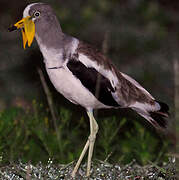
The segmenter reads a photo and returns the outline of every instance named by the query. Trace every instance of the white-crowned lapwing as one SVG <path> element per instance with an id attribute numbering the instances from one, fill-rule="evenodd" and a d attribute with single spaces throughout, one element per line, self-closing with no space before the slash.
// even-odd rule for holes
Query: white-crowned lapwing
<path id="1" fill-rule="evenodd" d="M 45 66 L 50 79 L 57 91 L 73 103 L 80 105 L 86 109 L 90 122 L 90 134 L 78 161 L 71 175 L 74 177 L 87 150 L 89 149 L 88 153 L 87 170 L 87 176 L 90 175 L 91 162 L 96 135 L 98 131 L 98 125 L 93 115 L 93 110 L 103 108 L 131 108 L 147 120 L 158 129 L 165 129 L 167 120 L 169 107 L 166 104 L 155 100 L 156 99 L 137 82 L 126 74 L 122 73 L 112 64 L 110 60 L 92 46 L 83 42 L 78 39 L 63 33 L 59 22 L 52 8 L 48 4 L 42 3 L 33 3 L 26 7 L 23 13 L 23 19 L 19 21 L 8 29 L 11 31 L 20 28 L 22 32 L 24 49 L 27 42 L 29 47 L 30 46 L 35 36 L 41 52 L 43 54 Z M 96 83 L 99 82 L 99 91 L 96 96 Z"/>

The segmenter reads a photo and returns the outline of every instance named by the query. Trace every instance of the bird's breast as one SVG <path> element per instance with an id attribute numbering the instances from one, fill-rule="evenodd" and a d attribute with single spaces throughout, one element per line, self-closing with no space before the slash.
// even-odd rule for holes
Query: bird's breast
<path id="1" fill-rule="evenodd" d="M 63 95 L 67 99 L 75 104 L 78 104 L 86 108 L 109 108 L 103 104 L 96 99 L 94 95 L 83 86 L 79 79 L 76 78 L 66 66 L 61 67 L 57 69 L 49 69 L 46 65 L 46 69 L 50 79 L 57 91 Z"/>
<path id="2" fill-rule="evenodd" d="M 57 67 L 61 66 L 64 62 L 64 52 L 62 48 L 48 48 L 43 42 L 42 44 L 42 40 L 39 38 L 40 37 L 36 35 L 36 39 L 39 46 L 41 52 L 43 56 L 45 64 L 46 64 L 46 67 Z"/>

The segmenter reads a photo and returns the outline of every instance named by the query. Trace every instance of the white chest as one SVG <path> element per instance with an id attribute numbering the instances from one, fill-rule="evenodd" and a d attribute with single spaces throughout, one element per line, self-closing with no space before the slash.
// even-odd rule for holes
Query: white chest
<path id="1" fill-rule="evenodd" d="M 58 67 L 62 66 L 63 61 L 64 63 L 62 52 L 61 53 L 58 49 L 58 51 L 54 49 L 48 49 L 44 47 L 45 48 L 41 47 L 43 48 L 40 48 L 42 53 L 43 53 L 44 61 L 47 67 L 51 68 L 54 67 Z"/>
<path id="2" fill-rule="evenodd" d="M 41 51 L 44 58 L 44 61 L 47 67 L 51 68 L 52 67 L 60 67 L 62 64 L 64 60 L 63 59 L 63 54 L 62 49 L 48 48 L 42 43 L 40 38 L 36 35 L 36 39 L 39 46 L 40 50 Z"/>

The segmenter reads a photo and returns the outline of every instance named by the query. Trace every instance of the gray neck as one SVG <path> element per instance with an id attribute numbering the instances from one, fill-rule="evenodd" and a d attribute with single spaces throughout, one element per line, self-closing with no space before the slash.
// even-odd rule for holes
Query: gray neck
<path id="1" fill-rule="evenodd" d="M 47 68 L 55 67 L 59 67 L 63 65 L 66 59 L 68 59 L 69 56 L 74 53 L 78 45 L 78 41 L 77 39 L 70 36 L 65 35 L 62 31 L 60 25 L 58 21 L 55 16 L 55 19 L 53 19 L 53 22 L 48 22 L 50 23 L 40 21 L 36 23 L 36 32 L 35 36 L 40 49 L 43 55 L 45 64 Z"/>
<path id="2" fill-rule="evenodd" d="M 40 46 L 42 44 L 48 48 L 51 48 L 58 49 L 63 47 L 63 43 L 64 35 L 62 31 L 59 23 L 55 15 L 54 17 L 53 15 L 52 19 L 41 19 L 37 20 L 36 25 L 36 38 L 39 45 Z"/>

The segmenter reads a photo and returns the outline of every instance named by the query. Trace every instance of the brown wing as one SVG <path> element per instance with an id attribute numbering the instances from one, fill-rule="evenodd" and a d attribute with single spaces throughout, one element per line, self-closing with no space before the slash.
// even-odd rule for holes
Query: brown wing
<path id="1" fill-rule="evenodd" d="M 115 67 L 110 60 L 111 59 L 106 58 L 100 51 L 89 44 L 80 41 L 77 49 L 77 53 L 79 53 L 83 54 L 88 57 L 91 61 L 94 61 L 100 66 L 106 70 L 113 73 L 114 77 L 115 80 L 116 76 L 118 81 L 119 82 L 115 83 L 115 87 L 116 91 L 114 95 L 118 103 L 123 106 L 126 107 L 137 101 L 142 102 L 154 104 L 154 101 L 151 95 L 138 83 L 137 82 L 128 76 L 122 73 L 117 69 Z M 130 78 L 132 80 L 131 81 L 128 79 Z M 129 77 L 129 78 L 127 78 L 125 77 Z"/>
<path id="2" fill-rule="evenodd" d="M 90 45 L 83 42 L 80 42 L 77 49 L 77 53 L 85 55 L 85 57 L 88 57 L 89 61 L 84 63 L 90 63 L 86 66 L 94 64 L 94 68 L 100 73 L 110 80 L 111 86 L 116 90 L 113 92 L 111 92 L 113 97 L 118 104 L 122 107 L 127 107 L 131 108 L 146 119 L 153 125 L 157 128 L 165 128 L 167 123 L 166 119 L 164 118 L 168 117 L 168 112 L 169 108 L 168 108 L 167 104 L 161 102 L 155 101 L 155 99 L 137 82 L 132 78 L 116 69 L 109 59 L 104 56 L 101 52 L 94 48 Z M 95 62 L 96 63 L 91 63 L 91 61 Z M 81 59 L 82 63 L 83 59 Z"/>

